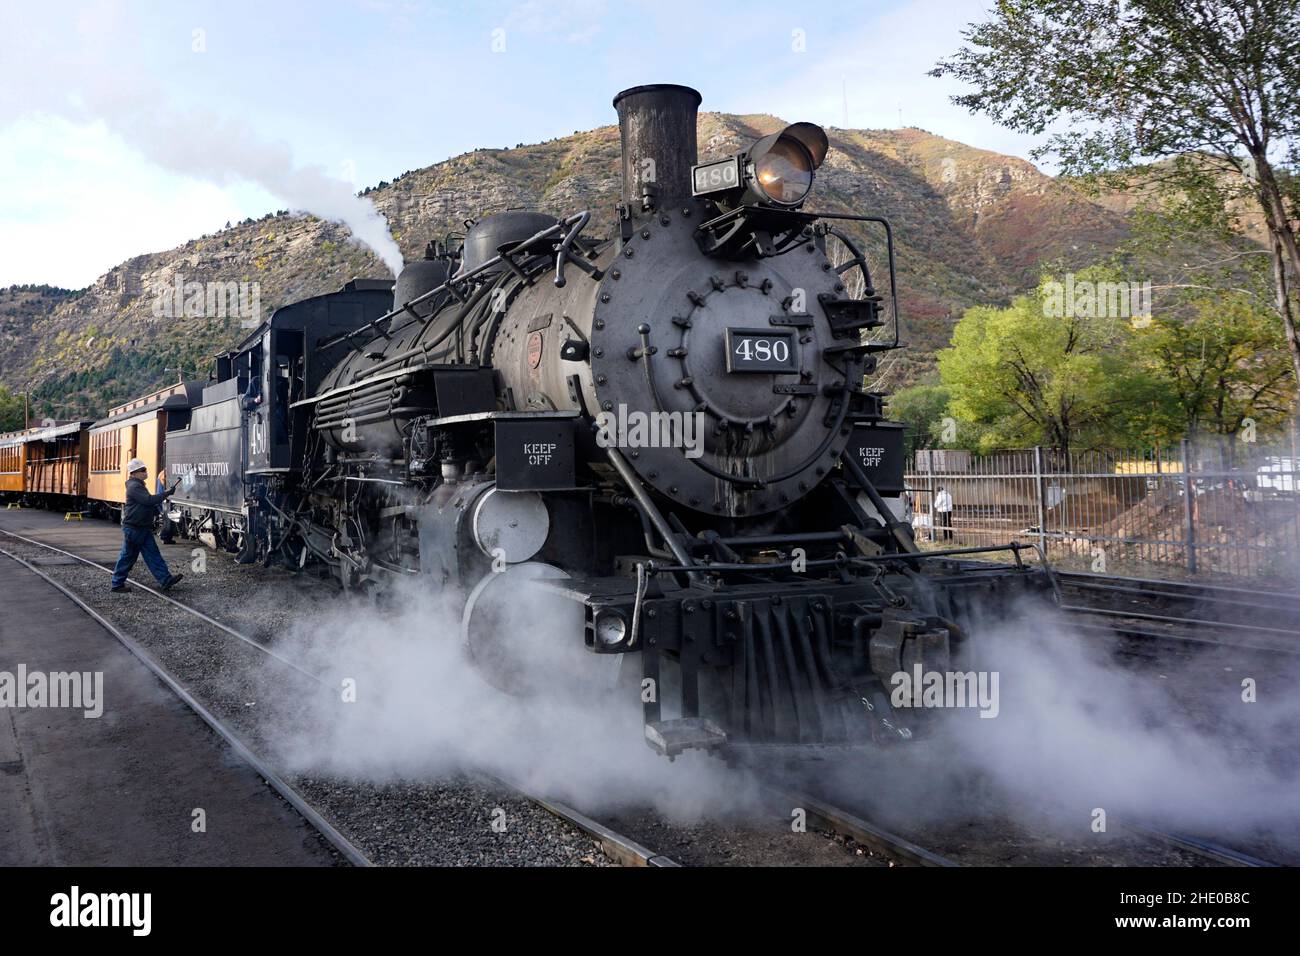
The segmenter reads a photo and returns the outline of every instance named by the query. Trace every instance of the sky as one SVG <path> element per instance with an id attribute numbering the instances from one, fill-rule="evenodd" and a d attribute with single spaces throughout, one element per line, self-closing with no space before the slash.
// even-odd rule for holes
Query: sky
<path id="1" fill-rule="evenodd" d="M 703 93 L 702 110 L 755 113 L 855 128 L 914 126 L 979 147 L 1025 157 L 1036 143 L 951 104 L 955 82 L 925 75 L 937 60 L 957 50 L 965 24 L 984 19 L 987 0 L 832 0 L 820 3 L 700 0 L 458 0 L 275 0 L 46 2 L 7 3 L 0 17 L 0 286 L 30 282 L 82 288 L 130 256 L 167 249 L 238 220 L 283 208 L 302 208 L 382 232 L 351 196 L 358 189 L 469 150 L 536 142 L 616 122 L 611 97 L 625 87 L 654 82 L 682 83 Z"/>

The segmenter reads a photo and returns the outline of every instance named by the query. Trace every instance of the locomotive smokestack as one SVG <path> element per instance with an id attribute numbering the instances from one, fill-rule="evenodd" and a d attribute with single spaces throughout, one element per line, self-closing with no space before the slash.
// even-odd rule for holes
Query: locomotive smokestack
<path id="1" fill-rule="evenodd" d="M 657 206 L 678 202 L 691 197 L 691 167 L 697 162 L 696 120 L 701 95 L 692 88 L 670 84 L 655 84 L 630 88 L 618 94 L 612 102 L 619 114 L 622 161 L 622 199 L 635 213 L 642 209 L 643 197 L 648 193 L 653 195 Z"/>

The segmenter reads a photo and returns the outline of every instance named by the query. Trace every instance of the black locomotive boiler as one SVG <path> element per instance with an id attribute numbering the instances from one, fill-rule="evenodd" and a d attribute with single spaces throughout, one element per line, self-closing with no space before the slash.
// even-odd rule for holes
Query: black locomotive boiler
<path id="1" fill-rule="evenodd" d="M 538 663 L 564 655 L 552 628 L 520 628 L 513 621 L 572 610 L 571 644 L 614 664 L 643 705 L 646 741 L 662 753 L 756 745 L 852 744 L 882 734 L 909 737 L 916 718 L 889 705 L 889 680 L 898 671 L 951 671 L 967 649 L 967 622 L 982 603 L 1047 586 L 1046 575 L 1023 564 L 1014 544 L 1007 564 L 961 562 L 956 551 L 920 553 L 901 514 L 902 427 L 885 419 L 882 396 L 862 387 L 880 351 L 900 347 L 892 233 L 885 219 L 805 209 L 829 143 L 821 127 L 801 122 L 764 137 L 736 156 L 697 164 L 697 91 L 657 84 L 626 90 L 615 98 L 621 133 L 622 189 L 615 236 L 588 236 L 589 214 L 504 213 L 473 222 L 459 249 L 438 242 L 399 275 L 391 299 L 363 285 L 280 310 L 220 365 L 216 389 L 231 410 L 207 417 L 238 433 L 239 508 L 220 468 L 223 517 L 184 490 L 176 505 L 186 523 L 220 522 L 245 557 L 327 565 L 349 586 L 403 576 L 454 597 L 463 611 L 462 640 L 492 681 L 513 690 L 528 689 Z M 883 235 L 889 276 L 888 309 L 866 258 L 843 225 L 855 220 Z M 843 280 L 848 269 L 861 271 L 866 294 L 851 297 Z M 544 607 L 517 586 L 525 578 L 550 599 Z"/>

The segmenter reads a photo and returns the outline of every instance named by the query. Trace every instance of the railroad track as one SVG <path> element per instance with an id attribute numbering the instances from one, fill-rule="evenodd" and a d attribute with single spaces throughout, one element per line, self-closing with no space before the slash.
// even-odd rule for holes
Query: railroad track
<path id="1" fill-rule="evenodd" d="M 840 836 L 851 838 L 856 842 L 906 865 L 940 867 L 955 867 L 963 865 L 960 861 L 923 847 L 908 838 L 884 829 L 850 812 L 837 808 L 810 794 L 773 788 L 773 793 L 807 811 L 809 820 Z M 1189 852 L 1217 865 L 1243 867 L 1271 867 L 1279 865 L 1207 839 L 1151 825 L 1132 822 L 1122 822 L 1121 827 L 1141 838 Z"/>
<path id="2" fill-rule="evenodd" d="M 153 659 L 151 655 L 60 584 L 21 557 L 9 555 L 72 598 L 132 651 L 245 759 L 348 859 L 358 865 L 370 865 L 370 861 L 285 781 L 232 730 L 198 702 Z M 954 866 L 952 861 L 816 797 L 771 786 L 768 791 L 784 803 L 804 808 L 811 823 L 831 833 L 849 839 L 903 865 Z M 567 804 L 501 774 L 475 773 L 482 782 L 520 796 L 588 835 L 611 860 L 624 866 L 674 867 L 680 864 Z M 251 637 L 163 592 L 128 578 L 129 585 L 185 612 L 234 640 L 242 642 L 317 685 L 324 686 L 323 678 Z M 16 532 L 0 529 L 1 534 L 110 574 L 109 566 Z"/>
<path id="3" fill-rule="evenodd" d="M 533 792 L 518 781 L 506 778 L 499 774 L 478 774 L 482 778 L 503 788 L 521 794 L 534 803 L 581 830 L 598 843 L 608 857 L 623 866 L 664 867 L 679 867 L 678 863 L 667 856 L 654 851 L 564 803 Z"/>
<path id="4" fill-rule="evenodd" d="M 1191 835 L 1137 823 L 1123 823 L 1125 828 L 1141 836 L 1197 854 L 1222 865 L 1241 867 L 1274 867 L 1278 864 L 1244 853 L 1218 843 Z"/>
<path id="5" fill-rule="evenodd" d="M 961 865 L 946 857 L 931 851 L 899 835 L 878 826 L 848 811 L 836 807 L 806 792 L 786 790 L 773 785 L 771 792 L 791 805 L 805 809 L 809 821 L 836 835 L 848 838 L 859 844 L 905 865 L 929 867 L 955 867 Z"/>
<path id="6" fill-rule="evenodd" d="M 1300 594 L 1154 579 L 1114 578 L 1080 572 L 1057 572 L 1065 601 L 1060 608 L 1076 617 L 1075 626 L 1087 630 L 1114 633 L 1127 637 L 1207 645 L 1291 655 L 1300 654 Z M 1197 854 L 1222 865 L 1259 867 L 1277 865 L 1210 840 L 1146 824 L 1130 823 L 1124 826 L 1133 833 Z M 1085 603 L 1069 603 L 1070 595 Z"/>
<path id="7" fill-rule="evenodd" d="M 22 557 L 0 548 L 0 553 L 14 560 L 59 590 L 108 631 L 157 676 L 272 787 L 344 857 L 356 866 L 371 866 L 372 862 L 246 743 L 239 734 L 204 706 L 167 672 L 151 654 L 92 608 L 74 593 Z M 479 778 L 529 801 L 591 837 L 613 861 L 625 866 L 673 867 L 677 865 L 674 861 L 645 847 L 564 803 L 534 792 L 520 782 L 480 773 Z M 227 636 L 239 641 L 324 688 L 323 678 L 271 649 L 261 642 L 166 594 L 129 578 L 128 584 L 193 616 Z M 2 534 L 111 574 L 112 568 L 76 554 L 11 531 L 0 529 Z"/>
<path id="8" fill-rule="evenodd" d="M 204 706 L 165 670 L 149 652 L 92 608 L 71 590 L 48 575 L 27 560 L 0 547 L 0 553 L 13 560 L 58 590 L 100 625 L 151 671 L 195 714 L 203 721 L 311 826 L 338 852 L 354 866 L 371 867 L 371 861 L 255 752 L 247 744 L 234 730 Z M 191 611 L 198 616 L 206 617 L 199 612 Z"/>
<path id="9" fill-rule="evenodd" d="M 1061 609 L 1076 618 L 1076 625 L 1086 630 L 1115 632 L 1130 637 L 1203 644 L 1287 654 L 1300 654 L 1300 594 L 1145 579 L 1112 578 L 1077 572 L 1057 572 L 1064 599 Z"/>
<path id="10" fill-rule="evenodd" d="M 22 557 L 0 547 L 0 553 L 11 558 L 65 594 L 136 656 L 209 726 L 346 859 L 358 866 L 370 866 L 371 861 L 246 743 L 238 733 L 200 703 L 143 648 L 67 588 Z M 773 780 L 764 784 L 770 795 L 785 805 L 803 808 L 811 824 L 854 842 L 903 865 L 949 867 L 962 864 L 805 791 L 792 790 Z M 536 792 L 520 782 L 497 774 L 477 773 L 479 780 L 521 797 L 588 835 L 611 860 L 625 866 L 677 867 L 676 861 L 647 847 L 565 803 Z M 1127 828 L 1138 835 L 1191 852 L 1219 865 L 1266 866 L 1275 865 L 1203 839 L 1146 825 L 1130 824 Z M 325 687 L 323 678 L 249 636 L 171 596 L 134 580 L 128 584 L 183 611 L 232 639 L 237 640 L 314 683 Z M 109 566 L 15 532 L 0 529 L 0 534 L 110 574 Z"/>
<path id="11" fill-rule="evenodd" d="M 485 784 L 518 795 L 588 835 L 612 861 L 624 866 L 675 867 L 680 865 L 670 857 L 640 843 L 566 803 L 534 789 L 519 781 L 498 773 L 477 772 L 473 775 Z M 906 865 L 952 866 L 948 860 L 852 814 L 808 795 L 781 791 L 781 800 L 805 808 L 811 821 L 832 833 L 847 838 Z M 228 727 L 196 701 L 146 652 L 63 587 L 27 562 L 21 562 L 75 600 L 121 640 L 193 708 L 225 739 L 235 741 L 242 756 L 247 755 L 258 773 L 267 778 L 295 807 L 308 804 Z M 192 616 L 230 638 L 242 642 L 317 685 L 324 686 L 323 678 L 251 637 L 172 596 L 140 582 L 128 579 L 128 584 Z M 0 529 L 1 534 L 109 574 L 112 569 L 104 564 L 16 532 Z M 360 865 L 371 865 L 354 846 L 346 856 Z M 347 840 L 315 810 L 310 810 L 341 841 Z"/>

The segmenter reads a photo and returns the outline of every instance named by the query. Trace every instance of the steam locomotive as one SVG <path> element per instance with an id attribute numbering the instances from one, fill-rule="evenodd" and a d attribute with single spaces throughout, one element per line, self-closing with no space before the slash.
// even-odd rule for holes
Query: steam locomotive
<path id="1" fill-rule="evenodd" d="M 614 237 L 588 236 L 589 211 L 557 219 L 537 212 L 507 212 L 474 222 L 460 242 L 435 242 L 392 283 L 357 279 L 338 292 L 285 306 L 225 356 L 183 425 L 167 432 L 167 470 L 184 481 L 172 512 L 185 534 L 239 550 L 240 559 L 329 568 L 348 588 L 405 578 L 455 598 L 466 650 L 490 680 L 517 693 L 532 690 L 543 663 L 566 650 L 511 619 L 570 621 L 571 645 L 612 664 L 642 703 L 646 742 L 670 758 L 684 750 L 848 744 L 911 736 L 919 715 L 890 705 L 890 680 L 897 672 L 948 672 L 965 658 L 970 620 L 1013 594 L 1047 589 L 1050 582 L 1011 545 L 1006 563 L 959 561 L 976 548 L 921 553 L 901 516 L 903 426 L 885 420 L 883 397 L 862 387 L 882 351 L 900 347 L 893 233 L 885 218 L 810 211 L 804 207 L 830 143 L 820 126 L 800 122 L 761 138 L 733 157 L 697 163 L 695 90 L 657 84 L 626 90 L 613 99 L 620 125 L 622 186 Z M 844 225 L 853 221 L 882 235 L 888 270 L 888 308 L 866 257 Z M 844 279 L 860 272 L 865 294 L 850 296 Z"/>

